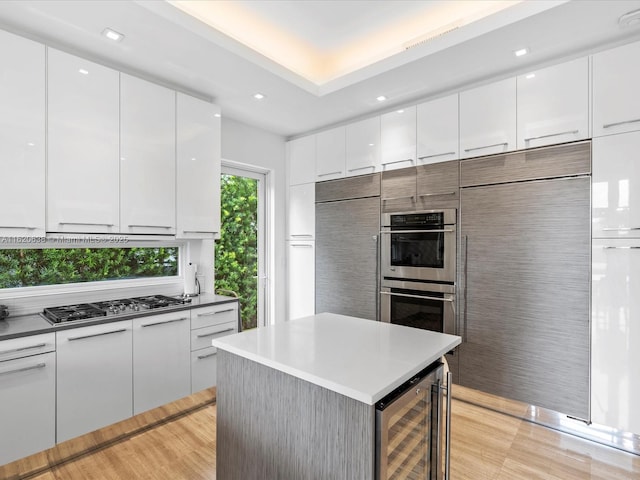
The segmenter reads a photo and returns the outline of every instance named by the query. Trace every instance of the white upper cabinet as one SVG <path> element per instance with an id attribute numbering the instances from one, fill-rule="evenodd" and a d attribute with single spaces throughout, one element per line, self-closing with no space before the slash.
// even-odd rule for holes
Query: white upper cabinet
<path id="1" fill-rule="evenodd" d="M 48 159 L 47 182 L 47 230 L 54 232 L 110 233 L 119 231 L 119 72 L 81 58 L 48 48 Z"/>
<path id="2" fill-rule="evenodd" d="M 177 97 L 177 146 L 177 228 L 176 237 L 181 238 L 211 238 L 220 231 L 220 184 L 221 164 L 220 109 L 215 105 L 178 92 Z"/>
<path id="3" fill-rule="evenodd" d="M 414 166 L 416 161 L 416 106 L 411 106 L 381 115 L 381 161 L 382 171 Z"/>
<path id="4" fill-rule="evenodd" d="M 638 90 L 640 85 L 640 42 L 636 42 L 593 55 L 592 60 L 593 96 L 593 133 L 594 137 L 636 130 L 640 130 L 640 95 Z"/>
<path id="5" fill-rule="evenodd" d="M 288 210 L 288 238 L 293 240 L 300 239 L 312 240 L 315 235 L 315 183 L 308 183 L 306 184 L 296 185 L 289 187 Z"/>
<path id="6" fill-rule="evenodd" d="M 459 158 L 458 141 L 459 135 L 458 94 L 445 97 L 417 105 L 417 159 L 418 165 L 454 160 Z"/>
<path id="7" fill-rule="evenodd" d="M 125 74 L 121 74 L 120 99 L 121 118 L 120 122 L 120 178 L 121 200 L 121 233 L 175 234 L 175 179 L 176 171 L 175 148 L 175 92 L 171 90 Z"/>
<path id="8" fill-rule="evenodd" d="M 517 148 L 523 149 L 584 139 L 589 137 L 589 68 L 588 59 L 586 57 L 539 70 L 535 70 L 517 77 L 517 123 L 518 133 Z"/>
<path id="9" fill-rule="evenodd" d="M 516 78 L 510 78 L 462 92 L 459 97 L 460 105 L 460 158 L 467 158 L 516 150 Z"/>
<path id="10" fill-rule="evenodd" d="M 373 173 L 380 170 L 381 135 L 380 126 L 381 121 L 379 116 L 378 116 L 353 123 L 346 126 L 346 176 L 353 176 Z"/>
<path id="11" fill-rule="evenodd" d="M 287 142 L 286 147 L 287 158 L 288 178 L 289 185 L 294 185 L 315 182 L 316 162 L 316 135 L 310 135 Z"/>
<path id="12" fill-rule="evenodd" d="M 626 238 L 631 237 L 640 238 L 640 131 L 616 135 L 594 138 L 592 145 L 592 237 Z"/>
<path id="13" fill-rule="evenodd" d="M 345 175 L 346 158 L 345 141 L 345 127 L 339 127 L 316 134 L 316 174 L 315 181 L 322 181 L 344 177 Z"/>
<path id="14" fill-rule="evenodd" d="M 45 46 L 0 30 L 0 59 L 2 66 L 0 78 L 0 176 L 2 183 L 0 190 L 0 204 L 4 206 L 0 211 L 0 236 L 43 236 L 45 229 Z"/>

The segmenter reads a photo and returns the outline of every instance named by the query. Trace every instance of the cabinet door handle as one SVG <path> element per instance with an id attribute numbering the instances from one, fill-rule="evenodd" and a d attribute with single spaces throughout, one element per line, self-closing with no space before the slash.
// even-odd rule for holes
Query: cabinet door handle
<path id="1" fill-rule="evenodd" d="M 33 349 L 37 349 L 45 347 L 46 345 L 45 343 L 41 343 L 35 345 L 17 348 L 8 350 L 0 351 L 0 355 L 4 355 L 6 354 L 24 351 Z"/>
<path id="2" fill-rule="evenodd" d="M 406 162 L 412 162 L 413 164 L 413 159 L 411 158 L 407 158 L 409 159 L 395 160 L 396 161 L 383 162 L 380 164 L 384 165 L 388 165 Z"/>
<path id="3" fill-rule="evenodd" d="M 603 249 L 640 249 L 640 246 L 604 246 Z"/>
<path id="4" fill-rule="evenodd" d="M 153 225 L 133 224 L 129 224 L 128 227 L 148 228 L 152 228 L 169 229 L 173 228 L 172 226 L 158 225 Z"/>
<path id="5" fill-rule="evenodd" d="M 217 353 L 218 352 L 215 352 L 211 353 L 203 355 L 199 355 L 198 354 L 197 359 L 205 359 L 216 355 Z"/>
<path id="6" fill-rule="evenodd" d="M 0 229 L 19 229 L 34 230 L 38 227 L 24 226 L 15 226 L 3 225 L 5 226 L 0 226 Z"/>
<path id="7" fill-rule="evenodd" d="M 501 142 L 503 143 L 499 143 L 488 145 L 482 146 L 469 148 L 464 150 L 465 152 L 469 152 L 488 148 L 499 146 L 508 146 L 508 142 Z"/>
<path id="8" fill-rule="evenodd" d="M 71 225 L 92 226 L 103 226 L 112 227 L 115 225 L 112 223 L 102 223 L 82 222 L 57 222 L 61 225 Z"/>
<path id="9" fill-rule="evenodd" d="M 383 202 L 387 201 L 391 201 L 405 199 L 410 199 L 413 201 L 415 201 L 415 196 L 413 195 L 409 195 L 411 196 L 404 196 L 394 197 L 382 198 L 382 199 Z"/>
<path id="10" fill-rule="evenodd" d="M 313 246 L 309 244 L 290 244 L 291 247 L 300 248 L 313 248 Z"/>
<path id="11" fill-rule="evenodd" d="M 70 337 L 69 336 L 68 341 L 72 341 L 90 338 L 107 335 L 118 333 L 126 332 L 128 330 L 125 328 L 122 329 L 120 329 L 112 331 L 104 332 L 93 334 L 75 337 Z"/>
<path id="12" fill-rule="evenodd" d="M 640 230 L 640 227 L 618 227 L 620 228 L 612 227 L 602 228 L 603 231 L 623 231 Z"/>
<path id="13" fill-rule="evenodd" d="M 313 235 L 309 234 L 291 234 L 293 235 L 289 235 L 293 238 L 313 238 Z"/>
<path id="14" fill-rule="evenodd" d="M 231 327 L 226 329 L 210 333 L 197 335 L 197 338 L 204 338 L 220 334 L 220 333 L 224 333 L 232 331 L 235 331 L 235 328 Z"/>
<path id="15" fill-rule="evenodd" d="M 445 393 L 446 414 L 445 417 L 445 449 L 444 472 L 443 480 L 450 480 L 450 451 L 451 429 L 451 409 L 452 387 L 452 373 L 447 371 L 446 378 L 446 385 L 439 384 L 439 389 Z"/>
<path id="16" fill-rule="evenodd" d="M 575 130 L 565 131 L 561 132 L 544 135 L 532 137 L 525 138 L 524 141 L 527 142 L 533 140 L 543 139 L 548 138 L 564 135 L 570 135 L 568 134 L 574 135 L 579 133 L 579 130 Z"/>
<path id="17" fill-rule="evenodd" d="M 422 160 L 430 158 L 434 158 L 443 156 L 452 155 L 453 155 L 457 152 L 452 151 L 451 152 L 447 152 L 429 155 L 423 156 L 418 157 L 418 160 Z"/>
<path id="18" fill-rule="evenodd" d="M 212 234 L 219 233 L 215 231 L 197 230 L 183 230 L 183 233 L 197 233 L 208 234 Z"/>
<path id="19" fill-rule="evenodd" d="M 0 372 L 0 375 L 5 375 L 33 370 L 43 368 L 46 366 L 46 363 L 40 363 L 30 366 L 2 372 Z"/>
<path id="20" fill-rule="evenodd" d="M 146 324 L 142 324 L 141 327 L 147 327 L 161 325 L 167 324 L 184 321 L 187 320 L 187 317 L 181 317 L 181 318 L 155 322 L 150 323 Z"/>
<path id="21" fill-rule="evenodd" d="M 367 169 L 371 169 L 370 168 L 375 170 L 375 165 L 371 165 L 369 166 L 360 167 L 349 169 L 348 168 L 348 172 L 353 172 Z"/>
<path id="22" fill-rule="evenodd" d="M 331 172 L 319 174 L 318 173 L 317 177 L 322 177 L 332 175 L 340 174 L 343 172 L 341 171 L 333 171 L 335 172 Z"/>
<path id="23" fill-rule="evenodd" d="M 617 122 L 603 125 L 603 129 L 605 129 L 623 125 L 627 124 L 640 122 L 640 118 L 636 119 L 635 119 Z"/>
<path id="24" fill-rule="evenodd" d="M 211 316 L 223 313 L 235 311 L 234 307 L 230 309 L 223 310 L 217 311 L 204 313 L 200 313 L 196 315 L 199 317 L 206 316 Z"/>
<path id="25" fill-rule="evenodd" d="M 455 195 L 459 192 L 445 192 L 441 193 L 433 193 L 423 194 L 419 194 L 418 197 L 425 197 L 440 196 L 451 195 Z"/>

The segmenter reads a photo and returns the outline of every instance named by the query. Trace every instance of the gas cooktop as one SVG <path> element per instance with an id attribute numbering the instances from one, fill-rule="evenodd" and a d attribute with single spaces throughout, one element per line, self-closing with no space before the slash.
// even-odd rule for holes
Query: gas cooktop
<path id="1" fill-rule="evenodd" d="M 65 306 L 45 308 L 42 314 L 50 323 L 55 324 L 64 323 L 73 321 L 117 315 L 186 304 L 191 302 L 192 298 L 175 297 L 171 297 L 163 295 L 153 295 L 90 303 L 85 303 Z"/>

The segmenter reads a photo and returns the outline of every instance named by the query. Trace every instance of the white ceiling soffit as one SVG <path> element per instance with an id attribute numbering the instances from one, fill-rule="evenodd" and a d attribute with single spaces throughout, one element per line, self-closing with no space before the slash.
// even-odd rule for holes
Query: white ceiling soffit
<path id="1" fill-rule="evenodd" d="M 568 0 L 539 0 L 533 1 L 511 0 L 398 0 L 394 1 L 356 0 L 251 1 L 247 0 L 166 0 L 172 5 L 192 18 L 172 12 L 160 2 L 138 2 L 158 14 L 163 15 L 224 48 L 228 49 L 313 94 L 322 96 L 448 48 L 562 4 Z"/>

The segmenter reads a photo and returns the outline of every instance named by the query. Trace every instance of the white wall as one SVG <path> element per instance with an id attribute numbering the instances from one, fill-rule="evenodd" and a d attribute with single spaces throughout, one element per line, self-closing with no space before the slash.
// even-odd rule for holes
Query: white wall
<path id="1" fill-rule="evenodd" d="M 285 263 L 285 206 L 286 190 L 285 167 L 285 138 L 222 116 L 222 159 L 258 167 L 269 170 L 269 185 L 265 195 L 273 201 L 267 204 L 267 222 L 271 222 L 272 227 L 268 241 L 271 249 L 268 253 L 269 261 L 268 270 L 270 279 L 268 291 L 272 292 L 274 302 L 268 302 L 269 317 L 272 322 L 278 322 L 285 319 L 285 294 L 286 290 Z"/>

